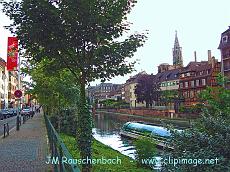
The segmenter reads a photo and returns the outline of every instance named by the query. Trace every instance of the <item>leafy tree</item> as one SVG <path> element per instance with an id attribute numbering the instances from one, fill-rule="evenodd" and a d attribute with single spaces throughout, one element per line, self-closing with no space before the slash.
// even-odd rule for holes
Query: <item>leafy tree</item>
<path id="1" fill-rule="evenodd" d="M 60 109 L 63 108 L 67 108 L 71 107 L 76 104 L 79 100 L 79 86 L 75 84 L 74 78 L 72 73 L 65 69 L 56 72 L 55 74 L 49 73 L 49 68 L 46 67 L 49 62 L 47 59 L 42 61 L 35 66 L 34 67 L 32 63 L 29 70 L 27 67 L 22 69 L 23 73 L 29 74 L 32 78 L 33 82 L 33 84 L 29 84 L 30 88 L 27 92 L 33 95 L 36 95 L 38 101 L 46 107 L 48 107 L 48 111 L 45 112 L 51 114 L 59 114 L 60 116 Z M 47 110 L 47 108 L 44 109 Z"/>
<path id="2" fill-rule="evenodd" d="M 85 92 L 85 87 L 90 82 L 96 79 L 100 79 L 104 81 L 118 75 L 124 75 L 133 71 L 135 62 L 127 62 L 126 58 L 131 58 L 138 47 L 141 47 L 146 39 L 145 34 L 140 34 L 136 33 L 121 41 L 117 40 L 123 35 L 124 31 L 128 31 L 130 25 L 127 21 L 127 17 L 137 0 L 108 0 L 104 1 L 98 0 L 88 0 L 42 1 L 22 0 L 20 3 L 12 0 L 9 2 L 3 2 L 4 10 L 5 14 L 13 20 L 13 24 L 9 26 L 9 29 L 18 36 L 23 49 L 25 49 L 28 56 L 38 62 L 46 57 L 50 59 L 53 70 L 61 68 L 68 68 L 74 75 L 80 86 L 80 96 L 81 100 L 78 105 L 78 134 L 77 138 L 81 153 L 82 158 L 91 158 L 92 126 L 92 119 L 87 104 Z M 83 167 L 83 171 L 90 171 L 90 165 L 86 164 Z"/>
<path id="3" fill-rule="evenodd" d="M 204 91 L 202 92 L 200 97 L 203 101 L 203 105 L 200 119 L 199 119 L 194 123 L 192 128 L 188 129 L 181 133 L 175 132 L 173 134 L 171 141 L 172 146 L 174 146 L 174 150 L 169 154 L 165 155 L 180 159 L 202 159 L 202 162 L 207 164 L 198 164 L 190 165 L 186 164 L 182 165 L 182 164 L 174 166 L 170 165 L 165 166 L 166 171 L 201 172 L 206 171 L 229 171 L 230 169 L 230 129 L 230 90 L 227 90 L 222 87 L 217 87 L 213 88 L 209 87 Z M 216 159 L 211 163 L 205 159 Z"/>
<path id="4" fill-rule="evenodd" d="M 163 90 L 165 91 L 161 91 L 160 97 L 162 102 L 164 102 L 166 106 L 171 106 L 172 103 L 176 101 L 174 100 L 176 100 L 178 96 L 178 92 L 175 90 Z"/>
<path id="5" fill-rule="evenodd" d="M 137 102 L 142 102 L 142 104 L 145 100 L 146 104 L 146 107 L 152 106 L 153 102 L 158 100 L 160 91 L 160 87 L 158 82 L 155 79 L 154 75 L 150 75 L 144 74 L 138 78 L 138 81 L 135 89 L 135 93 L 137 96 Z"/>

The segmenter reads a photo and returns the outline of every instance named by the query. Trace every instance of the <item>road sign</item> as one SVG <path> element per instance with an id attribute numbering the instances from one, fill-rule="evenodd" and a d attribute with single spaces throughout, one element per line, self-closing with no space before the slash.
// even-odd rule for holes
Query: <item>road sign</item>
<path id="1" fill-rule="evenodd" d="M 20 90 L 16 90 L 14 93 L 15 97 L 20 98 L 22 95 L 22 91 Z"/>

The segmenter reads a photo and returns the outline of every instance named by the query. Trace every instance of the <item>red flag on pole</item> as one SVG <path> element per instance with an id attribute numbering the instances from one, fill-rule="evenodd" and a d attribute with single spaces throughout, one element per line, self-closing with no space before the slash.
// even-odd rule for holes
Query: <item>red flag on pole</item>
<path id="1" fill-rule="evenodd" d="M 7 56 L 7 70 L 11 71 L 13 70 L 17 70 L 17 66 L 18 50 L 18 38 L 16 37 L 8 37 L 8 41 Z"/>

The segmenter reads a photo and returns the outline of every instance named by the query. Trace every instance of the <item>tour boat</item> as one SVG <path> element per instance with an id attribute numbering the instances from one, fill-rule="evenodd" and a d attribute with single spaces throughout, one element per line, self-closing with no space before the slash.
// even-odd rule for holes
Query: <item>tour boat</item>
<path id="1" fill-rule="evenodd" d="M 133 138 L 135 138 L 135 139 L 141 136 L 153 138 L 156 142 L 157 143 L 157 147 L 164 148 L 166 147 L 170 149 L 173 149 L 173 147 L 171 147 L 167 146 L 167 140 L 171 135 L 170 131 L 164 127 L 160 126 L 152 125 L 140 122 L 126 122 L 121 129 L 120 134 L 122 136 Z"/>

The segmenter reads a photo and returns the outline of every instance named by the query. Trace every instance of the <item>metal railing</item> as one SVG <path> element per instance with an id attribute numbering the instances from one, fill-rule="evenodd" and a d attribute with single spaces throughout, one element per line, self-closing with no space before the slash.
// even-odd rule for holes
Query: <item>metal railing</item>
<path id="1" fill-rule="evenodd" d="M 48 115 L 44 115 L 46 125 L 48 136 L 50 148 L 51 154 L 51 160 L 58 160 L 56 159 L 60 160 L 58 162 L 60 163 L 53 163 L 55 172 L 80 172 L 80 170 L 77 165 L 77 164 L 70 163 L 70 164 L 62 162 L 63 157 L 68 160 L 73 160 L 73 158 L 71 154 L 69 152 L 65 145 L 56 131 L 47 116 Z"/>

